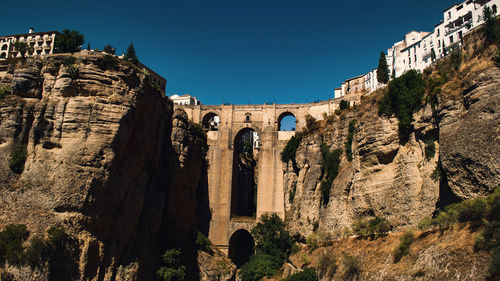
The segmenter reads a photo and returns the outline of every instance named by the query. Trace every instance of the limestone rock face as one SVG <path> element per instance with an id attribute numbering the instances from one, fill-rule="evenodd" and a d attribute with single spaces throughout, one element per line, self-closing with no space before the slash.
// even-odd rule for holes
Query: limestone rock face
<path id="1" fill-rule="evenodd" d="M 450 188 L 457 197 L 465 199 L 486 195 L 500 185 L 500 87 L 500 71 L 496 68 L 490 68 L 476 76 L 472 81 L 467 81 L 469 85 L 463 93 L 463 100 L 456 101 L 452 100 L 445 102 L 439 113 L 440 120 L 439 125 L 439 137 L 441 145 L 441 160 Z"/>
<path id="2" fill-rule="evenodd" d="M 286 220 L 292 232 L 307 236 L 315 230 L 337 234 L 346 233 L 358 217 L 384 217 L 396 227 L 416 226 L 422 218 L 435 212 L 444 201 L 469 198 L 487 194 L 500 185 L 500 167 L 498 159 L 500 152 L 499 124 L 500 116 L 500 70 L 494 67 L 483 72 L 468 83 L 469 87 L 463 94 L 464 99 L 448 100 L 444 96 L 434 114 L 429 104 L 414 114 L 414 131 L 407 142 L 401 142 L 398 133 L 397 119 L 378 117 L 376 105 L 367 101 L 356 109 L 337 115 L 318 130 L 306 134 L 297 150 L 295 171 L 291 161 L 284 166 Z M 320 186 L 326 175 L 322 168 L 323 158 L 320 149 L 322 142 L 332 149 L 340 148 L 344 150 L 338 175 L 332 184 L 328 205 L 322 197 Z M 349 122 L 356 119 L 356 128 L 352 142 L 353 160 L 348 161 L 344 151 Z M 426 156 L 426 144 L 434 143 L 435 154 Z M 290 192 L 295 194 L 292 202 Z"/>
<path id="3" fill-rule="evenodd" d="M 54 272 L 45 268 L 36 280 L 48 280 L 52 275 L 67 280 L 152 280 L 160 264 L 162 251 L 169 246 L 165 234 L 174 233 L 187 241 L 196 234 L 198 221 L 200 190 L 203 186 L 201 176 L 204 170 L 200 144 L 193 127 L 182 114 L 176 114 L 172 125 L 173 108 L 171 103 L 151 86 L 148 75 L 133 66 L 115 61 L 105 61 L 102 56 L 78 55 L 72 65 L 64 65 L 67 55 L 51 56 L 42 62 L 28 62 L 23 66 L 18 65 L 2 84 L 11 86 L 13 93 L 0 102 L 0 227 L 13 223 L 26 224 L 31 234 L 45 235 L 48 227 L 61 224 L 72 239 L 71 247 L 73 255 L 63 257 L 65 267 Z M 19 146 L 26 148 L 27 156 L 22 173 L 14 173 L 10 168 L 12 152 Z M 16 280 L 25 280 L 22 276 L 11 270 Z M 177 140 L 183 143 L 182 149 L 178 149 Z"/>
<path id="4" fill-rule="evenodd" d="M 234 280 L 236 272 L 236 266 L 222 253 L 218 251 L 215 251 L 214 254 L 209 254 L 205 252 L 199 251 L 198 254 L 198 262 L 200 266 L 200 281 L 225 281 Z"/>

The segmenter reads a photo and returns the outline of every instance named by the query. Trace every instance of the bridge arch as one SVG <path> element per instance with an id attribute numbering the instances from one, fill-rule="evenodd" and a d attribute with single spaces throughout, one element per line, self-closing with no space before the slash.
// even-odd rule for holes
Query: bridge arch
<path id="1" fill-rule="evenodd" d="M 233 154 L 232 176 L 231 199 L 231 217 L 255 217 L 257 206 L 257 183 L 256 170 L 258 161 L 259 139 L 259 133 L 251 127 L 247 127 L 240 130 L 236 135 L 234 139 Z"/>
<path id="2" fill-rule="evenodd" d="M 245 264 L 245 263 L 249 261 L 250 257 L 254 252 L 255 243 L 251 233 L 244 229 L 239 229 L 232 234 L 229 240 L 229 245 L 228 256 L 238 268 Z"/>
<path id="3" fill-rule="evenodd" d="M 220 118 L 218 114 L 212 111 L 205 114 L 202 119 L 202 127 L 207 130 L 212 131 L 217 131 L 219 127 L 220 123 Z"/>
<path id="4" fill-rule="evenodd" d="M 295 131 L 298 122 L 297 118 L 294 113 L 293 113 L 289 111 L 283 111 L 278 117 L 277 121 L 278 127 L 278 131 Z"/>

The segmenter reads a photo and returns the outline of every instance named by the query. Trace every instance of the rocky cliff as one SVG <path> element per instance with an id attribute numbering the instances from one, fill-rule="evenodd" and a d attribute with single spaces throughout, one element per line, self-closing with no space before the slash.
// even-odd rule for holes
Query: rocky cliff
<path id="1" fill-rule="evenodd" d="M 64 55 L 52 56 L 42 61 L 14 61 L 0 86 L 9 88 L 11 93 L 0 102 L 0 228 L 13 223 L 27 225 L 31 238 L 37 236 L 46 238 L 49 226 L 62 226 L 68 236 L 65 253 L 45 262 L 37 269 L 30 270 L 25 266 L 11 266 L 4 268 L 16 280 L 153 280 L 155 272 L 160 265 L 162 252 L 169 247 L 186 248 L 184 258 L 189 270 L 188 279 L 197 279 L 196 251 L 192 246 L 198 230 L 206 227 L 199 222 L 209 220 L 206 186 L 206 165 L 203 159 L 203 133 L 187 121 L 186 113 L 173 111 L 172 104 L 155 87 L 147 72 L 109 56 L 82 54 L 74 56 Z"/>
<path id="2" fill-rule="evenodd" d="M 292 232 L 307 236 L 316 231 L 333 233 L 335 237 L 348 232 L 357 219 L 378 216 L 388 220 L 396 230 L 417 225 L 423 217 L 431 215 L 444 205 L 458 200 L 487 195 L 500 185 L 500 168 L 498 158 L 500 154 L 499 122 L 500 118 L 500 70 L 492 59 L 497 47 L 482 48 L 482 37 L 477 33 L 471 37 L 466 38 L 465 47 L 462 52 L 462 63 L 457 71 L 449 70 L 443 86 L 439 88 L 436 102 L 426 102 L 420 110 L 414 114 L 413 129 L 408 139 L 402 140 L 398 132 L 398 120 L 394 117 L 388 118 L 377 115 L 378 103 L 384 93 L 385 89 L 363 98 L 361 103 L 350 109 L 332 115 L 305 131 L 296 152 L 295 163 L 289 160 L 284 169 L 285 183 L 286 220 Z M 331 185 L 328 200 L 322 199 L 321 182 L 325 181 L 324 156 L 321 150 L 322 143 L 331 150 L 343 149 L 338 174 Z M 426 84 L 449 64 L 444 63 L 426 71 Z M 350 131 L 349 125 L 353 126 L 352 135 L 352 161 L 347 160 L 346 145 Z"/>

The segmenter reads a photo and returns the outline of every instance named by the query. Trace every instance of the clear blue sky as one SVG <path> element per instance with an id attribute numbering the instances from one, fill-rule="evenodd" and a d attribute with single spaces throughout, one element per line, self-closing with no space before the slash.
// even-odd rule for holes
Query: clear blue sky
<path id="1" fill-rule="evenodd" d="M 362 74 L 377 66 L 380 51 L 385 51 L 395 42 L 401 40 L 406 32 L 413 30 L 431 31 L 436 23 L 442 19 L 442 11 L 456 2 L 432 0 L 394 1 L 270 0 L 257 0 L 123 1 L 52 1 L 26 0 L 20 2 L 7 0 L 2 5 L 3 14 L 0 20 L 0 34 L 25 33 L 31 25 L 37 31 L 60 30 L 67 28 L 80 31 L 93 48 L 101 48 L 107 44 L 113 45 L 119 54 L 125 51 L 130 42 L 134 43 L 137 55 L 141 61 L 167 79 L 167 95 L 187 93 L 196 96 L 205 104 L 220 104 L 224 101 L 236 104 L 256 104 L 272 101 L 279 103 L 306 102 L 328 98 L 344 79 Z"/>

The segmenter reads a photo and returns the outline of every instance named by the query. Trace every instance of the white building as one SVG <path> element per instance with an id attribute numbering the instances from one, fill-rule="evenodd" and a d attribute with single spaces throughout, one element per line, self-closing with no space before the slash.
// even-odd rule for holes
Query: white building
<path id="1" fill-rule="evenodd" d="M 180 96 L 176 94 L 173 95 L 169 97 L 172 100 L 174 104 L 179 105 L 199 105 L 202 103 L 194 97 L 190 95 L 187 94 Z"/>
<path id="2" fill-rule="evenodd" d="M 500 0 L 467 0 L 460 4 L 455 4 L 443 11 L 443 20 L 434 26 L 434 32 L 419 32 L 413 31 L 405 35 L 405 39 L 394 44 L 387 52 L 387 62 L 390 68 L 391 76 L 398 77 L 408 70 L 413 69 L 422 71 L 427 67 L 431 65 L 433 61 L 433 51 L 435 55 L 435 59 L 439 59 L 446 55 L 451 47 L 456 44 L 460 44 L 464 35 L 476 27 L 484 23 L 484 19 L 482 18 L 484 7 L 488 6 L 497 14 L 497 10 L 500 5 Z"/>
<path id="3" fill-rule="evenodd" d="M 378 80 L 377 75 L 378 69 L 374 69 L 372 70 L 363 76 L 364 82 L 365 83 L 364 86 L 366 92 L 369 93 L 370 93 L 382 86 L 382 83 L 379 83 Z"/>
<path id="4" fill-rule="evenodd" d="M 53 53 L 54 49 L 56 35 L 60 33 L 56 31 L 40 32 L 35 33 L 33 29 L 34 28 L 30 28 L 28 33 L 24 34 L 6 35 L 8 36 L 0 36 L 0 60 L 4 60 L 10 58 L 21 57 L 21 53 L 14 48 L 14 43 L 19 42 L 25 42 L 28 46 L 28 50 L 25 55 L 26 57 L 44 56 Z"/>

